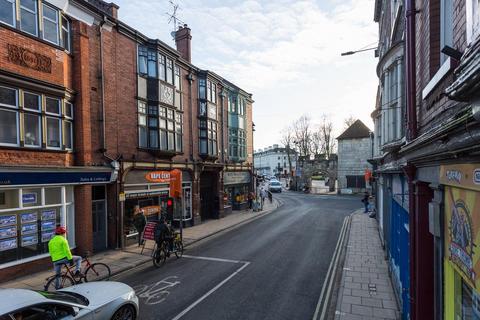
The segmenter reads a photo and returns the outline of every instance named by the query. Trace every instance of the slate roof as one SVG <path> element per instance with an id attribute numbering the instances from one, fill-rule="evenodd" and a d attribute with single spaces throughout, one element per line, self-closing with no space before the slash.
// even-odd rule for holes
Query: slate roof
<path id="1" fill-rule="evenodd" d="M 370 137 L 370 129 L 360 120 L 356 120 L 351 126 L 344 131 L 341 135 L 337 137 L 338 140 L 349 139 L 357 139 Z"/>

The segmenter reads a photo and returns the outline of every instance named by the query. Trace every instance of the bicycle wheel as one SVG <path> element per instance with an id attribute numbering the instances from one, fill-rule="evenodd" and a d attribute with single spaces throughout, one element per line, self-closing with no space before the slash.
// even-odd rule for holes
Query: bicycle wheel
<path id="1" fill-rule="evenodd" d="M 160 267 L 165 263 L 167 255 L 166 249 L 164 244 L 162 243 L 155 251 L 152 259 L 153 261 L 153 265 L 156 267 Z"/>
<path id="2" fill-rule="evenodd" d="M 53 291 L 64 288 L 72 286 L 76 283 L 75 282 L 69 275 L 65 274 L 60 274 L 62 275 L 57 276 L 60 277 L 59 286 L 57 289 L 55 286 L 55 281 L 57 277 L 53 276 L 48 280 L 44 287 L 45 291 Z"/>
<path id="3" fill-rule="evenodd" d="M 174 243 L 174 248 L 176 257 L 178 258 L 182 257 L 183 253 L 184 250 L 182 241 L 178 240 L 175 240 Z"/>
<path id="4" fill-rule="evenodd" d="M 102 280 L 105 281 L 110 279 L 111 273 L 109 266 L 103 263 L 93 263 L 86 269 L 85 274 L 85 282 L 98 281 Z"/>

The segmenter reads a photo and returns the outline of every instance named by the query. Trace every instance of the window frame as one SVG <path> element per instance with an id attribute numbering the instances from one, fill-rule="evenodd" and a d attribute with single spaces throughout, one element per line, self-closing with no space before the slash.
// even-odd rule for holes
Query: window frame
<path id="1" fill-rule="evenodd" d="M 20 16 L 20 30 L 34 36 L 38 37 L 39 35 L 39 10 L 38 1 L 36 0 L 34 0 L 35 6 L 35 12 L 32 12 L 31 9 L 22 6 L 22 0 L 19 0 Z M 25 10 L 33 14 L 35 18 L 35 33 L 33 34 L 27 31 L 22 28 L 22 10 Z"/>
<path id="2" fill-rule="evenodd" d="M 67 16 L 63 14 L 60 14 L 60 20 L 61 28 L 60 26 L 61 40 L 61 46 L 70 53 L 72 51 L 71 46 L 71 22 Z M 64 30 L 67 35 L 67 37 L 64 36 Z M 64 20 L 67 22 L 65 27 Z"/>
<path id="3" fill-rule="evenodd" d="M 51 115 L 56 116 L 58 117 L 62 115 L 62 101 L 61 99 L 56 97 L 50 96 L 45 95 L 45 101 L 44 110 L 46 115 Z M 47 99 L 53 100 L 57 100 L 58 102 L 58 113 L 54 113 L 47 111 Z"/>
<path id="4" fill-rule="evenodd" d="M 42 110 L 42 95 L 37 93 L 23 90 L 23 109 L 32 112 L 40 113 Z M 33 95 L 37 96 L 37 100 L 39 108 L 38 109 L 34 109 L 28 108 L 25 104 L 25 94 Z"/>
<path id="5" fill-rule="evenodd" d="M 469 44 L 476 40 L 480 35 L 480 0 L 466 0 L 466 40 L 467 44 Z"/>
<path id="6" fill-rule="evenodd" d="M 46 144 L 46 149 L 57 150 L 62 150 L 63 148 L 63 123 L 62 119 L 58 117 L 46 116 L 45 117 L 45 123 L 46 139 L 45 146 Z M 49 139 L 48 120 L 51 119 L 58 121 L 59 135 L 58 133 L 59 141 L 59 147 L 55 147 L 49 146 Z"/>
<path id="7" fill-rule="evenodd" d="M 147 104 L 145 101 L 139 100 L 137 102 L 137 116 L 138 144 L 139 148 L 148 148 L 148 121 L 147 108 Z M 145 145 L 142 145 L 141 141 L 141 128 L 145 129 Z M 140 124 L 140 118 L 141 116 L 145 117 L 145 124 Z M 141 109 L 141 105 L 143 105 L 143 112 Z"/>
<path id="8" fill-rule="evenodd" d="M 37 149 L 42 148 L 42 120 L 42 115 L 38 112 L 24 112 L 23 115 L 23 142 L 25 147 L 29 148 L 33 148 Z M 39 119 L 37 120 L 38 124 L 38 129 L 37 131 L 39 143 L 38 145 L 28 144 L 26 142 L 26 125 L 25 123 L 27 114 L 28 115 L 35 116 Z"/>
<path id="9" fill-rule="evenodd" d="M 16 28 L 17 19 L 16 18 L 17 8 L 16 4 L 16 0 L 2 0 L 11 4 L 12 10 L 12 22 L 13 24 L 8 23 L 4 21 L 0 20 L 0 23 L 2 23 L 10 26 Z"/>
<path id="10" fill-rule="evenodd" d="M 137 50 L 137 71 L 139 75 L 144 76 L 148 76 L 148 49 L 147 47 L 142 45 L 138 45 Z M 142 61 L 144 60 L 145 71 L 144 72 L 140 69 L 143 64 L 139 62 Z"/>
<path id="11" fill-rule="evenodd" d="M 63 125 L 63 136 L 64 134 L 63 140 L 64 138 L 63 145 L 65 150 L 73 150 L 74 148 L 74 127 L 73 129 L 74 124 L 73 121 L 62 121 Z M 65 136 L 66 131 L 67 132 L 65 127 L 68 123 L 70 126 L 70 147 L 67 147 Z"/>
<path id="12" fill-rule="evenodd" d="M 60 45 L 60 36 L 59 32 L 60 28 L 59 11 L 55 8 L 47 3 L 42 1 L 42 13 L 41 17 L 42 25 L 42 39 L 48 42 L 52 43 L 56 45 Z M 45 20 L 46 20 L 55 24 L 56 28 L 55 27 L 56 33 L 56 42 L 54 42 L 50 40 L 45 37 Z M 54 11 L 55 11 L 56 17 L 56 21 L 52 21 L 48 16 L 47 18 L 44 14 L 45 8 L 46 7 Z"/>
<path id="13" fill-rule="evenodd" d="M 156 50 L 148 49 L 147 52 L 147 76 L 151 78 L 158 78 L 157 67 L 157 54 Z M 151 72 L 151 68 L 154 68 L 153 72 L 152 70 Z"/>
<path id="14" fill-rule="evenodd" d="M 16 118 L 16 143 L 14 143 L 0 142 L 0 146 L 11 146 L 18 147 L 20 144 L 20 118 L 19 120 L 20 113 L 18 109 L 14 109 L 0 108 L 1 111 L 10 112 L 14 113 Z"/>
<path id="15" fill-rule="evenodd" d="M 168 58 L 166 58 L 166 82 L 172 85 L 174 84 L 174 62 L 172 59 Z"/>

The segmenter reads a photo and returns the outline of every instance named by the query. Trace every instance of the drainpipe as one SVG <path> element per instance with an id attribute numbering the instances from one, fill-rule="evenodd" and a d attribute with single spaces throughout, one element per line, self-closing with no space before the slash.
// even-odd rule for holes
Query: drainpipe
<path id="1" fill-rule="evenodd" d="M 194 115 L 193 112 L 193 102 L 192 91 L 193 75 L 190 71 L 187 77 L 189 84 L 189 103 L 190 111 L 189 118 L 190 138 L 190 160 L 192 161 L 194 160 L 193 153 L 193 119 L 192 119 Z"/>
<path id="2" fill-rule="evenodd" d="M 419 12 L 415 8 L 415 0 L 406 0 L 406 82 L 407 126 L 408 130 L 407 135 L 407 141 L 413 141 L 417 136 L 417 124 L 416 101 L 416 74 L 415 31 L 415 15 Z"/>
<path id="3" fill-rule="evenodd" d="M 415 25 L 416 14 L 419 12 L 415 7 L 415 0 L 406 0 L 406 58 L 406 98 L 407 120 L 407 133 L 406 137 L 408 142 L 415 140 L 417 136 L 416 90 L 416 57 L 415 46 L 416 42 Z M 415 209 L 414 183 L 416 168 L 411 164 L 409 164 L 403 169 L 408 179 L 409 191 L 409 226 L 410 248 L 410 282 L 409 286 L 410 306 L 410 320 L 416 320 L 416 258 L 415 254 L 417 245 L 415 236 L 417 227 L 416 222 L 417 219 Z"/>

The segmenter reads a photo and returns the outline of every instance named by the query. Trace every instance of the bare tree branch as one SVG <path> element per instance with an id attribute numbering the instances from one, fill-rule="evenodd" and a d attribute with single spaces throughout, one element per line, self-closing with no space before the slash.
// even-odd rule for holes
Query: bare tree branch
<path id="1" fill-rule="evenodd" d="M 299 151 L 300 156 L 309 156 L 311 150 L 312 136 L 310 119 L 307 115 L 303 115 L 297 120 L 293 124 L 293 131 L 294 139 Z"/>
<path id="2" fill-rule="evenodd" d="M 344 129 L 346 129 L 350 127 L 350 126 L 358 119 L 354 118 L 351 114 L 348 118 L 344 119 Z"/>

